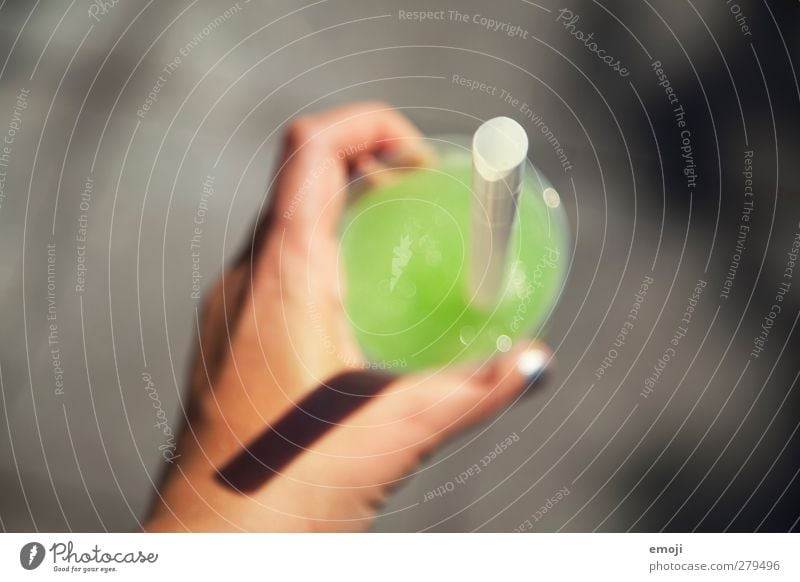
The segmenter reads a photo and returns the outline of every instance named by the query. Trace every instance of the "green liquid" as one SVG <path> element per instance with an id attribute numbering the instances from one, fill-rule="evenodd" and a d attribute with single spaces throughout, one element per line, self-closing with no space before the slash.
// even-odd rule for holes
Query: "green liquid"
<path id="1" fill-rule="evenodd" d="M 341 242 L 346 280 L 345 305 L 348 317 L 367 359 L 377 366 L 408 371 L 486 357 L 498 351 L 508 351 L 513 340 L 537 331 L 558 297 L 564 277 L 567 257 L 567 225 L 556 194 L 541 180 L 527 179 L 519 200 L 517 216 L 510 244 L 504 282 L 497 304 L 486 308 L 472 304 L 469 287 L 471 164 L 446 162 L 440 168 L 409 171 L 398 180 L 368 191 L 349 207 L 343 223 Z M 550 195 L 546 204 L 543 191 L 547 188 Z"/>

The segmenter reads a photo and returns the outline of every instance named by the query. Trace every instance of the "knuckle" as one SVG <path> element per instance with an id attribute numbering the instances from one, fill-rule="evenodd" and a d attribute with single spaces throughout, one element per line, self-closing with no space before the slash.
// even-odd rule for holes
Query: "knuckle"
<path id="1" fill-rule="evenodd" d="M 386 101 L 380 100 L 373 100 L 369 101 L 365 104 L 367 108 L 376 111 L 387 110 L 394 111 L 395 109 L 393 105 Z"/>
<path id="2" fill-rule="evenodd" d="M 318 130 L 317 125 L 310 117 L 302 116 L 294 119 L 289 125 L 286 132 L 287 142 L 292 149 L 296 149 L 302 146 L 313 138 Z"/>

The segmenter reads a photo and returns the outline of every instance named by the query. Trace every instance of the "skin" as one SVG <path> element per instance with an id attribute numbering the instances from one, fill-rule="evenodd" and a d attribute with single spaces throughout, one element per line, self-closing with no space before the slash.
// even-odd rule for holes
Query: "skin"
<path id="1" fill-rule="evenodd" d="M 289 128 L 281 164 L 276 176 L 268 210 L 244 256 L 226 271 L 206 300 L 199 329 L 198 348 L 192 373 L 188 417 L 175 462 L 171 464 L 144 530 L 151 531 L 358 531 L 367 529 L 392 490 L 429 454 L 446 439 L 511 404 L 529 383 L 516 364 L 524 351 L 545 350 L 540 346 L 521 346 L 491 362 L 400 377 L 328 432 L 256 491 L 243 493 L 221 484 L 216 472 L 327 379 L 343 372 L 363 369 L 364 362 L 344 314 L 338 258 L 338 223 L 345 204 L 348 178 L 353 171 L 376 167 L 376 160 L 395 157 L 422 163 L 428 156 L 417 129 L 397 111 L 382 103 L 362 103 L 296 119 Z"/>

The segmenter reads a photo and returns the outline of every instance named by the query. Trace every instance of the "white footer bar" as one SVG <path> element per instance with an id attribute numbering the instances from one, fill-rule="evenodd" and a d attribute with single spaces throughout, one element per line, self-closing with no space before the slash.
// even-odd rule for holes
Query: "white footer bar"
<path id="1" fill-rule="evenodd" d="M 324 534 L 4 534 L 0 536 L 0 580 L 90 579 L 95 580 L 164 580 L 195 575 L 202 581 L 245 582 L 252 580 L 381 581 L 486 580 L 575 580 L 589 577 L 618 580 L 729 580 L 758 581 L 799 580 L 800 537 L 795 534 Z"/>

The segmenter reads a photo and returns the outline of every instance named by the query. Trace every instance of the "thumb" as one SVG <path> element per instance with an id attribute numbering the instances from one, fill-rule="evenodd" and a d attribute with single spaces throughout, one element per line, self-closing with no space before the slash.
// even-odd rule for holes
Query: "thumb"
<path id="1" fill-rule="evenodd" d="M 306 401 L 301 430 L 295 430 L 297 423 L 280 421 L 217 474 L 226 485 L 242 493 L 272 495 L 301 503 L 293 512 L 308 522 L 320 520 L 316 527 L 362 529 L 368 526 L 389 495 L 419 464 L 421 460 L 447 439 L 509 405 L 544 378 L 553 354 L 542 343 L 519 347 L 479 366 L 454 368 L 400 377 L 378 376 L 362 372 L 351 375 L 345 391 L 336 383 Z M 351 413 L 346 412 L 359 397 L 365 401 Z M 282 474 L 283 478 L 267 484 L 267 475 Z M 333 427 L 317 439 L 316 428 Z M 288 443 L 305 439 L 306 446 L 300 447 L 301 442 Z"/>
<path id="2" fill-rule="evenodd" d="M 387 396 L 387 406 L 392 398 L 407 398 L 411 403 L 403 408 L 410 411 L 409 423 L 418 426 L 416 432 L 419 439 L 416 444 L 418 457 L 426 455 L 449 438 L 478 422 L 490 417 L 532 390 L 544 377 L 552 364 L 552 352 L 546 345 L 539 343 L 520 346 L 481 365 L 442 371 L 424 377 L 414 376 L 398 381 Z"/>
<path id="3" fill-rule="evenodd" d="M 427 455 L 448 438 L 507 406 L 541 380 L 552 358 L 552 352 L 542 343 L 519 347 L 479 366 L 460 367 L 398 377 L 380 376 L 361 372 L 347 376 L 348 382 L 332 380 L 268 430 L 220 471 L 221 480 L 241 492 L 262 488 L 269 476 L 286 470 L 292 474 L 294 488 L 300 483 L 316 487 L 358 490 L 361 498 L 373 505 L 383 500 L 386 490 L 403 478 Z"/>
<path id="4" fill-rule="evenodd" d="M 396 378 L 367 405 L 338 424 L 336 430 L 316 443 L 306 456 L 306 461 L 326 464 L 326 470 L 316 473 L 315 482 L 320 485 L 360 488 L 365 495 L 371 489 L 377 501 L 382 500 L 385 492 L 415 468 L 421 460 L 448 439 L 472 425 L 495 414 L 535 387 L 545 377 L 552 360 L 552 352 L 543 344 L 535 343 L 514 349 L 481 365 L 446 369 Z"/>

